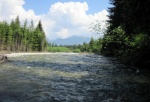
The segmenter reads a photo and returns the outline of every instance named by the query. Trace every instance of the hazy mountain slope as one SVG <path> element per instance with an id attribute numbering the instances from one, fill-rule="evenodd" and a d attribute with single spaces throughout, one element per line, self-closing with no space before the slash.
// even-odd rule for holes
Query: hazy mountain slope
<path id="1" fill-rule="evenodd" d="M 71 37 L 64 39 L 57 39 L 49 42 L 54 43 L 58 45 L 74 45 L 77 44 L 75 45 L 79 44 L 83 44 L 84 42 L 89 43 L 91 38 L 87 37 L 75 36 L 71 36 Z"/>

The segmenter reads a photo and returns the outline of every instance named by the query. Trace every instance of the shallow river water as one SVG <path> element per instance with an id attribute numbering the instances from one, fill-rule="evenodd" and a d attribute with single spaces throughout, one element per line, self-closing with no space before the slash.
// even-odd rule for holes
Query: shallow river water
<path id="1" fill-rule="evenodd" d="M 0 102 L 150 102 L 150 76 L 149 71 L 143 70 L 139 70 L 139 69 L 123 65 L 117 62 L 115 59 L 111 58 L 104 57 L 100 55 L 88 54 L 75 54 L 59 53 L 54 54 L 34 55 L 25 55 L 13 57 L 10 57 L 8 62 L 0 64 Z"/>

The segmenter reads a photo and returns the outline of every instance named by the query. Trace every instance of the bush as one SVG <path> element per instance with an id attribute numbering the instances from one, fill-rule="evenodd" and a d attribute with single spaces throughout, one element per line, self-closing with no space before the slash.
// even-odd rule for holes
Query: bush
<path id="1" fill-rule="evenodd" d="M 81 51 L 80 49 L 74 49 L 73 52 L 78 53 L 82 52 Z"/>
<path id="2" fill-rule="evenodd" d="M 70 52 L 72 51 L 68 48 L 64 47 L 49 47 L 48 50 L 50 52 Z"/>
<path id="3" fill-rule="evenodd" d="M 123 51 L 126 47 L 128 43 L 128 38 L 125 34 L 125 31 L 120 27 L 118 27 L 113 30 L 109 32 L 108 31 L 106 35 L 104 35 L 104 36 L 102 44 L 102 53 L 106 55 L 107 54 L 109 56 L 115 56 L 117 57 L 122 55 L 123 54 L 122 49 Z"/>

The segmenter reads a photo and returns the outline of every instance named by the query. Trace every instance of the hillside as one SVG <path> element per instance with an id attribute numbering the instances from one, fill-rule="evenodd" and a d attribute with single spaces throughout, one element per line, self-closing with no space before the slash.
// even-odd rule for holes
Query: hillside
<path id="1" fill-rule="evenodd" d="M 65 39 L 61 39 L 61 38 L 54 40 L 48 42 L 53 43 L 54 43 L 58 45 L 74 45 L 77 44 L 75 45 L 81 44 L 85 43 L 83 42 L 89 43 L 91 38 L 87 37 L 76 36 L 72 36 L 70 37 Z"/>

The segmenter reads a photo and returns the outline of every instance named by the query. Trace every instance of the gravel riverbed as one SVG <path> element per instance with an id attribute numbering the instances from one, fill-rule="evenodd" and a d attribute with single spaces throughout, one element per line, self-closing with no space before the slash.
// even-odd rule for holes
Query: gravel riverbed
<path id="1" fill-rule="evenodd" d="M 93 54 L 67 53 L 14 53 L 12 54 L 7 54 L 9 59 L 7 63 L 0 64 L 0 102 L 148 102 L 150 99 L 150 82 L 149 77 L 150 79 L 149 71 L 145 70 L 142 70 L 132 67 L 121 64 L 113 58 L 109 58 L 98 55 Z"/>

